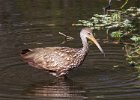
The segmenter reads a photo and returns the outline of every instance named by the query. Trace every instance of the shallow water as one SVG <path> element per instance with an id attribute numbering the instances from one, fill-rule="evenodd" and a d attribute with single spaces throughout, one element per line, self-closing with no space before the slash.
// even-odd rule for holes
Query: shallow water
<path id="1" fill-rule="evenodd" d="M 103 34 L 106 32 L 96 32 L 96 38 L 100 39 L 99 41 L 106 54 L 105 58 L 94 45 L 90 45 L 90 51 L 83 64 L 78 68 L 73 69 L 68 75 L 68 79 L 58 79 L 50 75 L 45 71 L 36 69 L 31 67 L 27 64 L 23 62 L 19 55 L 21 50 L 26 48 L 30 48 L 50 46 L 62 46 L 77 47 L 81 47 L 81 42 L 79 36 L 80 27 L 74 27 L 70 25 L 77 22 L 78 19 L 86 19 L 91 17 L 95 13 L 102 13 L 102 7 L 108 4 L 106 0 L 75 0 L 71 1 L 65 0 L 57 0 L 54 2 L 51 0 L 32 0 L 24 1 L 26 0 L 12 1 L 4 0 L 0 2 L 0 100 L 22 100 L 26 99 L 33 100 L 81 100 L 85 99 L 90 100 L 140 100 L 140 84 L 139 73 L 136 69 L 132 68 L 127 64 L 125 56 L 125 52 L 123 49 L 123 45 L 119 44 L 103 43 L 102 41 L 107 38 Z M 62 32 L 75 38 L 74 40 L 70 41 L 65 41 L 64 37 L 57 33 Z M 116 8 L 122 3 L 119 1 L 113 1 L 113 7 Z M 137 3 L 130 0 L 129 5 L 133 6 L 139 4 L 137 0 Z"/>

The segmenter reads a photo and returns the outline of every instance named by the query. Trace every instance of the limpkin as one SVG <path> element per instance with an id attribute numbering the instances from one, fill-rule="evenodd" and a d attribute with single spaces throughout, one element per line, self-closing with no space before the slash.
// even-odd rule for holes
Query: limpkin
<path id="1" fill-rule="evenodd" d="M 66 75 L 70 69 L 77 67 L 82 63 L 87 54 L 89 49 L 88 44 L 87 38 L 88 39 L 94 42 L 101 52 L 104 53 L 103 49 L 101 47 L 94 37 L 90 28 L 83 28 L 80 33 L 80 35 L 82 42 L 83 46 L 82 48 L 78 48 L 60 47 L 46 47 L 42 48 L 28 49 L 22 50 L 21 55 L 24 60 L 30 65 L 37 68 L 42 69 L 44 69 L 50 72 L 50 74 L 51 74 L 57 77 Z"/>

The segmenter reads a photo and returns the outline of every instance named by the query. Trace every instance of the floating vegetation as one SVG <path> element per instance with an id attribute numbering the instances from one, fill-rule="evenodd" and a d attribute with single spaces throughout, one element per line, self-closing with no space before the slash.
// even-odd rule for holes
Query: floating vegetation
<path id="1" fill-rule="evenodd" d="M 111 37 L 112 37 L 119 42 L 120 42 L 120 40 L 123 36 L 124 34 L 120 31 L 115 31 L 111 33 Z"/>
<path id="2" fill-rule="evenodd" d="M 133 42 L 132 44 L 125 45 L 125 49 L 127 54 L 127 59 L 130 65 L 134 66 L 134 65 L 138 68 L 140 68 L 140 36 L 132 36 L 134 37 L 130 38 Z"/>
<path id="3" fill-rule="evenodd" d="M 112 41 L 117 41 L 118 44 L 120 42 L 125 44 L 124 45 L 126 51 L 127 61 L 128 61 L 130 65 L 136 65 L 140 67 L 140 36 L 138 32 L 136 35 L 136 31 L 138 30 L 136 27 L 135 22 L 140 20 L 140 8 L 135 7 L 131 7 L 127 9 L 126 10 L 122 9 L 126 4 L 128 1 L 126 0 L 126 2 L 123 6 L 122 4 L 121 10 L 109 10 L 108 9 L 107 14 L 94 14 L 90 19 L 86 20 L 80 20 L 79 19 L 78 24 L 72 24 L 75 26 L 82 26 L 89 27 L 95 30 L 106 30 L 107 36 L 107 37 L 109 36 L 114 40 Z M 131 42 L 126 44 L 123 42 L 121 41 Z M 109 43 L 109 38 L 107 38 L 108 40 Z"/>
<path id="4" fill-rule="evenodd" d="M 92 17 L 88 20 L 80 20 L 79 19 L 78 24 L 74 24 L 72 25 L 79 26 L 84 26 L 89 27 L 96 30 L 100 30 L 104 29 L 109 30 L 116 30 L 116 33 L 120 34 L 118 32 L 118 28 L 120 32 L 121 30 L 121 33 L 126 34 L 131 33 L 136 30 L 134 24 L 133 25 L 133 20 L 138 16 L 140 15 L 140 8 L 132 7 L 131 7 L 126 10 L 108 10 L 108 14 L 94 14 L 93 17 Z M 113 36 L 115 35 L 110 35 Z"/>
<path id="5" fill-rule="evenodd" d="M 137 44 L 140 44 L 140 36 L 137 36 L 135 35 L 131 38 L 129 38 Z"/>

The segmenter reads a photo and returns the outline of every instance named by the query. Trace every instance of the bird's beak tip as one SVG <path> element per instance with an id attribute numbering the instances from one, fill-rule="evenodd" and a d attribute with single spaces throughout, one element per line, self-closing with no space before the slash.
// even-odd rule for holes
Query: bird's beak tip
<path id="1" fill-rule="evenodd" d="M 107 55 L 103 52 L 102 52 L 104 56 L 105 58 L 106 56 Z"/>
<path id="2" fill-rule="evenodd" d="M 97 41 L 94 37 L 89 37 L 89 39 L 93 41 L 101 52 L 103 55 L 104 53 L 104 58 L 105 56 L 105 54 L 103 50 Z"/>

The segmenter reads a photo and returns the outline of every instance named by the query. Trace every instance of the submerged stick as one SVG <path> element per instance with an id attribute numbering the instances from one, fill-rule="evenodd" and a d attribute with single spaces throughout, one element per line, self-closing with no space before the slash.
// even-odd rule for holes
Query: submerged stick
<path id="1" fill-rule="evenodd" d="M 58 33 L 63 36 L 68 40 L 73 40 L 74 38 L 65 34 L 61 32 Z"/>

